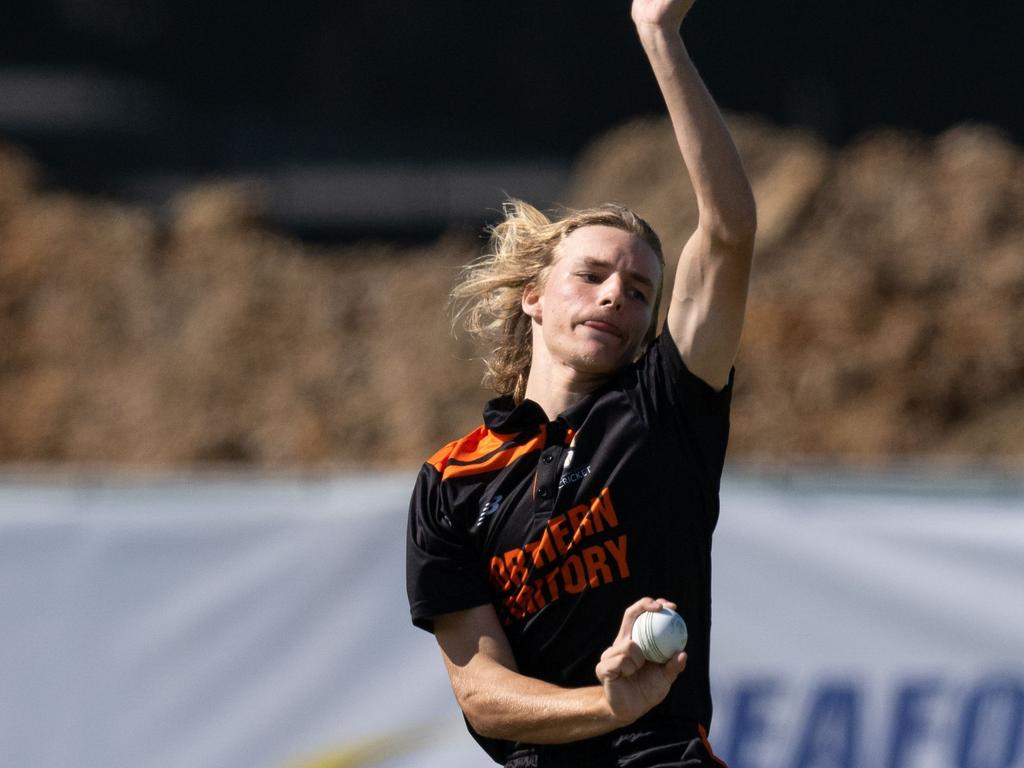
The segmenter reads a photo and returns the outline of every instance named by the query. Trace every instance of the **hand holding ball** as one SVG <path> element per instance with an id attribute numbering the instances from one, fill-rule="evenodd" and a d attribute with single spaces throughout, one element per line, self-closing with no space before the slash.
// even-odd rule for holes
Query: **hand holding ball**
<path id="1" fill-rule="evenodd" d="M 632 639 L 640 648 L 647 661 L 663 664 L 686 647 L 688 636 L 686 624 L 680 615 L 671 609 L 662 607 L 659 611 L 646 611 L 637 618 L 632 627 L 631 634 Z"/>

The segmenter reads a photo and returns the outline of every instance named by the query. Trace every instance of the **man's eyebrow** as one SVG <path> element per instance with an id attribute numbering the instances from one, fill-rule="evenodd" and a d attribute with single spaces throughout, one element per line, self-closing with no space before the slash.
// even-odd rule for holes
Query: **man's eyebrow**
<path id="1" fill-rule="evenodd" d="M 607 269 L 613 269 L 611 262 L 595 257 L 588 256 L 583 259 L 585 266 L 592 267 L 601 267 Z M 655 287 L 653 281 L 641 273 L 631 270 L 626 270 L 626 274 L 633 280 L 649 287 L 653 289 Z"/>

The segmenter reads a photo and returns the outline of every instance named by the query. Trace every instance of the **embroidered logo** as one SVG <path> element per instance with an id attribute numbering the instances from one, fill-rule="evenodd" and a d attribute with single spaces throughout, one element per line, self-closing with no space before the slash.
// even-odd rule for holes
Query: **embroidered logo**
<path id="1" fill-rule="evenodd" d="M 503 499 L 503 496 L 499 494 L 482 504 L 480 513 L 475 523 L 474 527 L 480 526 L 486 518 L 497 512 Z"/>

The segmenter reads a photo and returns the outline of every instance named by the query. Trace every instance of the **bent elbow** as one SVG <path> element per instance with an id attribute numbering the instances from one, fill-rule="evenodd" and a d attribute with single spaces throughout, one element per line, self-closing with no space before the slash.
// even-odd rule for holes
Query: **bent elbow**
<path id="1" fill-rule="evenodd" d="M 736 221 L 731 223 L 731 228 L 734 241 L 748 245 L 752 248 L 756 235 L 758 224 L 756 203 L 751 193 L 748 204 L 743 211 L 736 216 Z"/>
<path id="2" fill-rule="evenodd" d="M 708 237 L 714 242 L 733 250 L 752 250 L 754 243 L 758 224 L 756 204 L 752 194 L 740 204 L 730 206 L 727 212 L 720 212 L 703 218 L 701 224 Z"/>
<path id="3" fill-rule="evenodd" d="M 737 207 L 728 218 L 723 228 L 726 232 L 727 242 L 736 246 L 746 246 L 752 248 L 758 227 L 756 202 L 751 192 L 742 204 Z"/>
<path id="4" fill-rule="evenodd" d="M 501 734 L 496 731 L 500 722 L 490 715 L 490 709 L 486 697 L 478 691 L 462 686 L 453 686 L 456 700 L 468 723 L 475 733 L 486 738 L 501 738 Z"/>
<path id="5" fill-rule="evenodd" d="M 492 723 L 486 719 L 482 719 L 471 714 L 464 709 L 463 710 L 466 720 L 473 732 L 484 738 L 493 739 L 501 739 L 502 735 L 497 732 L 492 726 Z"/>
<path id="6" fill-rule="evenodd" d="M 479 701 L 479 697 L 465 697 L 458 700 L 461 709 L 472 730 L 481 737 L 493 739 L 509 739 L 509 734 L 502 727 L 503 723 L 501 719 L 493 716 L 486 705 Z"/>

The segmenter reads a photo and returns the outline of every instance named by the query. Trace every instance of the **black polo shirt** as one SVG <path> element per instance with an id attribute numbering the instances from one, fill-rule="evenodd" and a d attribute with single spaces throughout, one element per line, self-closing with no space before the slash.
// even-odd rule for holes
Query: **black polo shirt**
<path id="1" fill-rule="evenodd" d="M 710 725 L 709 647 L 711 596 L 711 541 L 719 510 L 719 487 L 726 448 L 732 382 L 719 393 L 688 371 L 667 328 L 637 361 L 550 422 L 538 404 L 527 400 L 517 406 L 507 395 L 487 403 L 483 425 L 435 453 L 420 470 L 410 507 L 407 549 L 407 586 L 413 624 L 431 631 L 433 616 L 492 603 L 503 625 L 521 673 L 569 688 L 596 684 L 595 665 L 616 636 L 626 607 L 645 595 L 674 601 L 689 627 L 688 664 L 665 700 L 647 718 Z M 480 740 L 499 763 L 517 746 Z"/>

